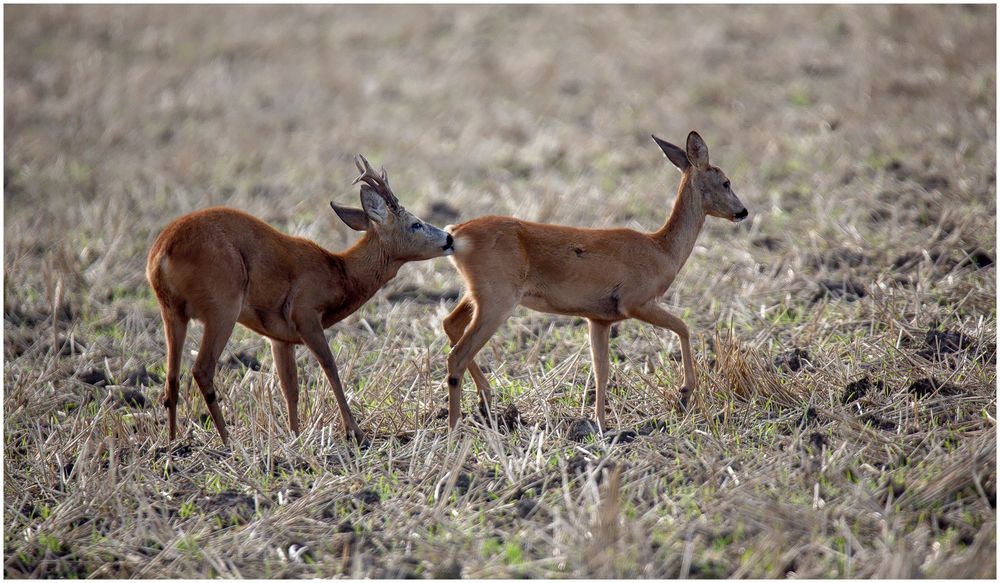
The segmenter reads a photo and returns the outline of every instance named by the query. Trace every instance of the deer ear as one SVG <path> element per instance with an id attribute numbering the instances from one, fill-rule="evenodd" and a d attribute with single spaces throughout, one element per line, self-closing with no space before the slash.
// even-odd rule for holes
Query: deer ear
<path id="1" fill-rule="evenodd" d="M 687 146 L 686 154 L 690 163 L 701 170 L 706 170 L 709 166 L 709 160 L 708 147 L 697 132 L 691 131 L 688 136 L 687 141 Z"/>
<path id="2" fill-rule="evenodd" d="M 680 148 L 653 135 L 651 135 L 652 138 L 662 151 L 670 162 L 672 162 L 676 167 L 682 171 L 686 170 L 690 165 L 686 153 Z"/>
<path id="3" fill-rule="evenodd" d="M 338 205 L 331 201 L 330 205 L 340 219 L 348 226 L 354 230 L 359 231 L 365 231 L 368 227 L 368 220 L 365 212 L 362 210 Z"/>
<path id="4" fill-rule="evenodd" d="M 388 210 L 384 198 L 371 187 L 365 183 L 361 185 L 360 195 L 362 206 L 368 219 L 376 223 L 382 223 L 386 221 L 388 217 Z"/>

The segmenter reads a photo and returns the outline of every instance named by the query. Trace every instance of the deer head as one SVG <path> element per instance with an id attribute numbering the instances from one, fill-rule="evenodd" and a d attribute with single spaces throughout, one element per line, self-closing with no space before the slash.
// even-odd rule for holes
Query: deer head
<path id="1" fill-rule="evenodd" d="M 361 174 L 354 180 L 353 185 L 361 182 L 360 195 L 362 209 L 347 207 L 331 202 L 331 206 L 341 220 L 355 231 L 367 231 L 379 239 L 393 257 L 404 260 L 415 260 L 428 259 L 453 253 L 453 240 L 450 234 L 420 219 L 405 209 L 391 190 L 384 166 L 380 173 L 376 173 L 365 158 L 359 154 L 354 160 Z"/>
<path id="2" fill-rule="evenodd" d="M 697 132 L 691 131 L 687 138 L 686 149 L 682 149 L 653 135 L 651 136 L 669 160 L 686 175 L 691 186 L 700 196 L 705 214 L 738 222 L 748 217 L 748 211 L 732 190 L 730 181 L 720 168 L 710 165 L 708 147 Z"/>

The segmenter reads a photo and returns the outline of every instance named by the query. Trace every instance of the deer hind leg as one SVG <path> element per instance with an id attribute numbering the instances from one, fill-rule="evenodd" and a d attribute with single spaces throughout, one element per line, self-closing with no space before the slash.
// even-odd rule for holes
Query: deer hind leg
<path id="1" fill-rule="evenodd" d="M 472 319 L 459 340 L 454 345 L 448 359 L 449 427 L 454 428 L 461 414 L 461 390 L 462 378 L 476 355 L 500 326 L 509 316 L 519 301 L 515 293 L 499 294 L 495 288 L 489 297 L 475 298 Z"/>
<path id="2" fill-rule="evenodd" d="M 219 358 L 233 331 L 238 315 L 238 309 L 219 308 L 205 313 L 199 312 L 199 317 L 204 323 L 204 331 L 202 341 L 193 370 L 193 375 L 200 389 L 208 407 L 211 416 L 224 445 L 228 444 L 228 435 L 218 402 L 214 382 L 214 377 Z M 243 302 L 236 302 L 232 305 L 238 306 Z"/>
<path id="3" fill-rule="evenodd" d="M 176 413 L 179 396 L 179 377 L 184 343 L 186 336 L 188 321 L 181 310 L 161 304 L 161 317 L 163 321 L 166 339 L 167 357 L 167 377 L 164 390 L 163 399 L 164 406 L 167 410 L 169 433 L 169 440 L 173 441 L 176 437 Z"/>
<path id="4" fill-rule="evenodd" d="M 444 319 L 443 326 L 445 331 L 449 338 L 450 345 L 453 349 L 471 322 L 474 314 L 474 304 L 471 298 L 465 296 L 452 312 Z M 488 379 L 473 358 L 467 368 L 477 388 L 480 412 L 487 418 L 491 404 L 492 394 Z"/>
<path id="5" fill-rule="evenodd" d="M 611 323 L 588 319 L 591 352 L 596 388 L 596 397 L 595 412 L 599 427 L 603 432 L 607 428 L 605 416 L 606 391 L 609 374 L 609 342 Z"/>
<path id="6" fill-rule="evenodd" d="M 297 408 L 298 404 L 299 390 L 295 357 L 295 345 L 277 340 L 271 338 L 270 343 L 275 366 L 281 388 L 287 404 L 290 428 L 297 436 L 300 432 Z"/>
<path id="7" fill-rule="evenodd" d="M 656 326 L 670 330 L 678 335 L 681 345 L 685 383 L 680 390 L 680 404 L 682 408 L 686 408 L 690 398 L 697 389 L 697 384 L 688 329 L 682 320 L 653 302 L 648 302 L 629 315 L 633 317 Z"/>

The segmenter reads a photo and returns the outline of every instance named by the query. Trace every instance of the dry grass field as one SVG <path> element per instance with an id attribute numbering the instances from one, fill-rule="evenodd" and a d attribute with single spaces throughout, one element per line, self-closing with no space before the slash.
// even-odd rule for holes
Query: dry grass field
<path id="1" fill-rule="evenodd" d="M 996 577 L 996 11 L 994 6 L 712 7 L 113 7 L 6 6 L 4 12 L 4 576 L 9 577 Z M 648 137 L 651 132 L 679 144 L 690 129 L 699 130 L 751 214 L 742 225 L 709 218 L 686 267 L 662 301 L 692 328 L 700 386 L 693 409 L 678 411 L 679 343 L 673 334 L 630 320 L 614 331 L 608 434 L 594 433 L 587 394 L 593 387 L 585 321 L 518 310 L 479 357 L 495 388 L 496 426 L 471 417 L 450 435 L 442 417 L 447 342 L 440 323 L 461 294 L 461 280 L 446 258 L 411 264 L 360 310 L 327 332 L 354 411 L 374 442 L 365 450 L 347 442 L 331 391 L 315 359 L 299 349 L 303 435 L 291 435 L 266 341 L 238 327 L 216 378 L 233 443 L 224 449 L 188 372 L 202 329 L 192 325 L 183 366 L 179 440 L 168 444 L 161 395 L 165 347 L 158 309 L 144 274 L 146 252 L 157 233 L 175 216 L 211 205 L 233 206 L 336 251 L 357 238 L 329 209 L 328 200 L 357 204 L 355 152 L 386 166 L 404 206 L 439 227 L 491 213 L 572 225 L 656 229 L 670 211 L 679 176 Z M 475 390 L 466 380 L 464 411 L 475 411 Z"/>

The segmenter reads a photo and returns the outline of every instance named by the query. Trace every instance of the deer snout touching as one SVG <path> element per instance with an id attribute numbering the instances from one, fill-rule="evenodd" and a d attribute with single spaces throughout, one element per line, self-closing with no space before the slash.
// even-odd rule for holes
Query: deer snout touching
<path id="1" fill-rule="evenodd" d="M 436 255 L 442 254 L 446 256 L 452 254 L 454 250 L 453 245 L 454 241 L 452 235 L 441 229 L 425 223 L 424 229 L 435 250 Z"/>
<path id="2" fill-rule="evenodd" d="M 452 255 L 453 251 L 453 239 L 451 234 L 439 228 L 416 219 L 410 228 L 413 237 L 421 240 L 419 247 L 423 248 L 425 251 L 421 258 L 426 259 L 442 256 Z"/>

